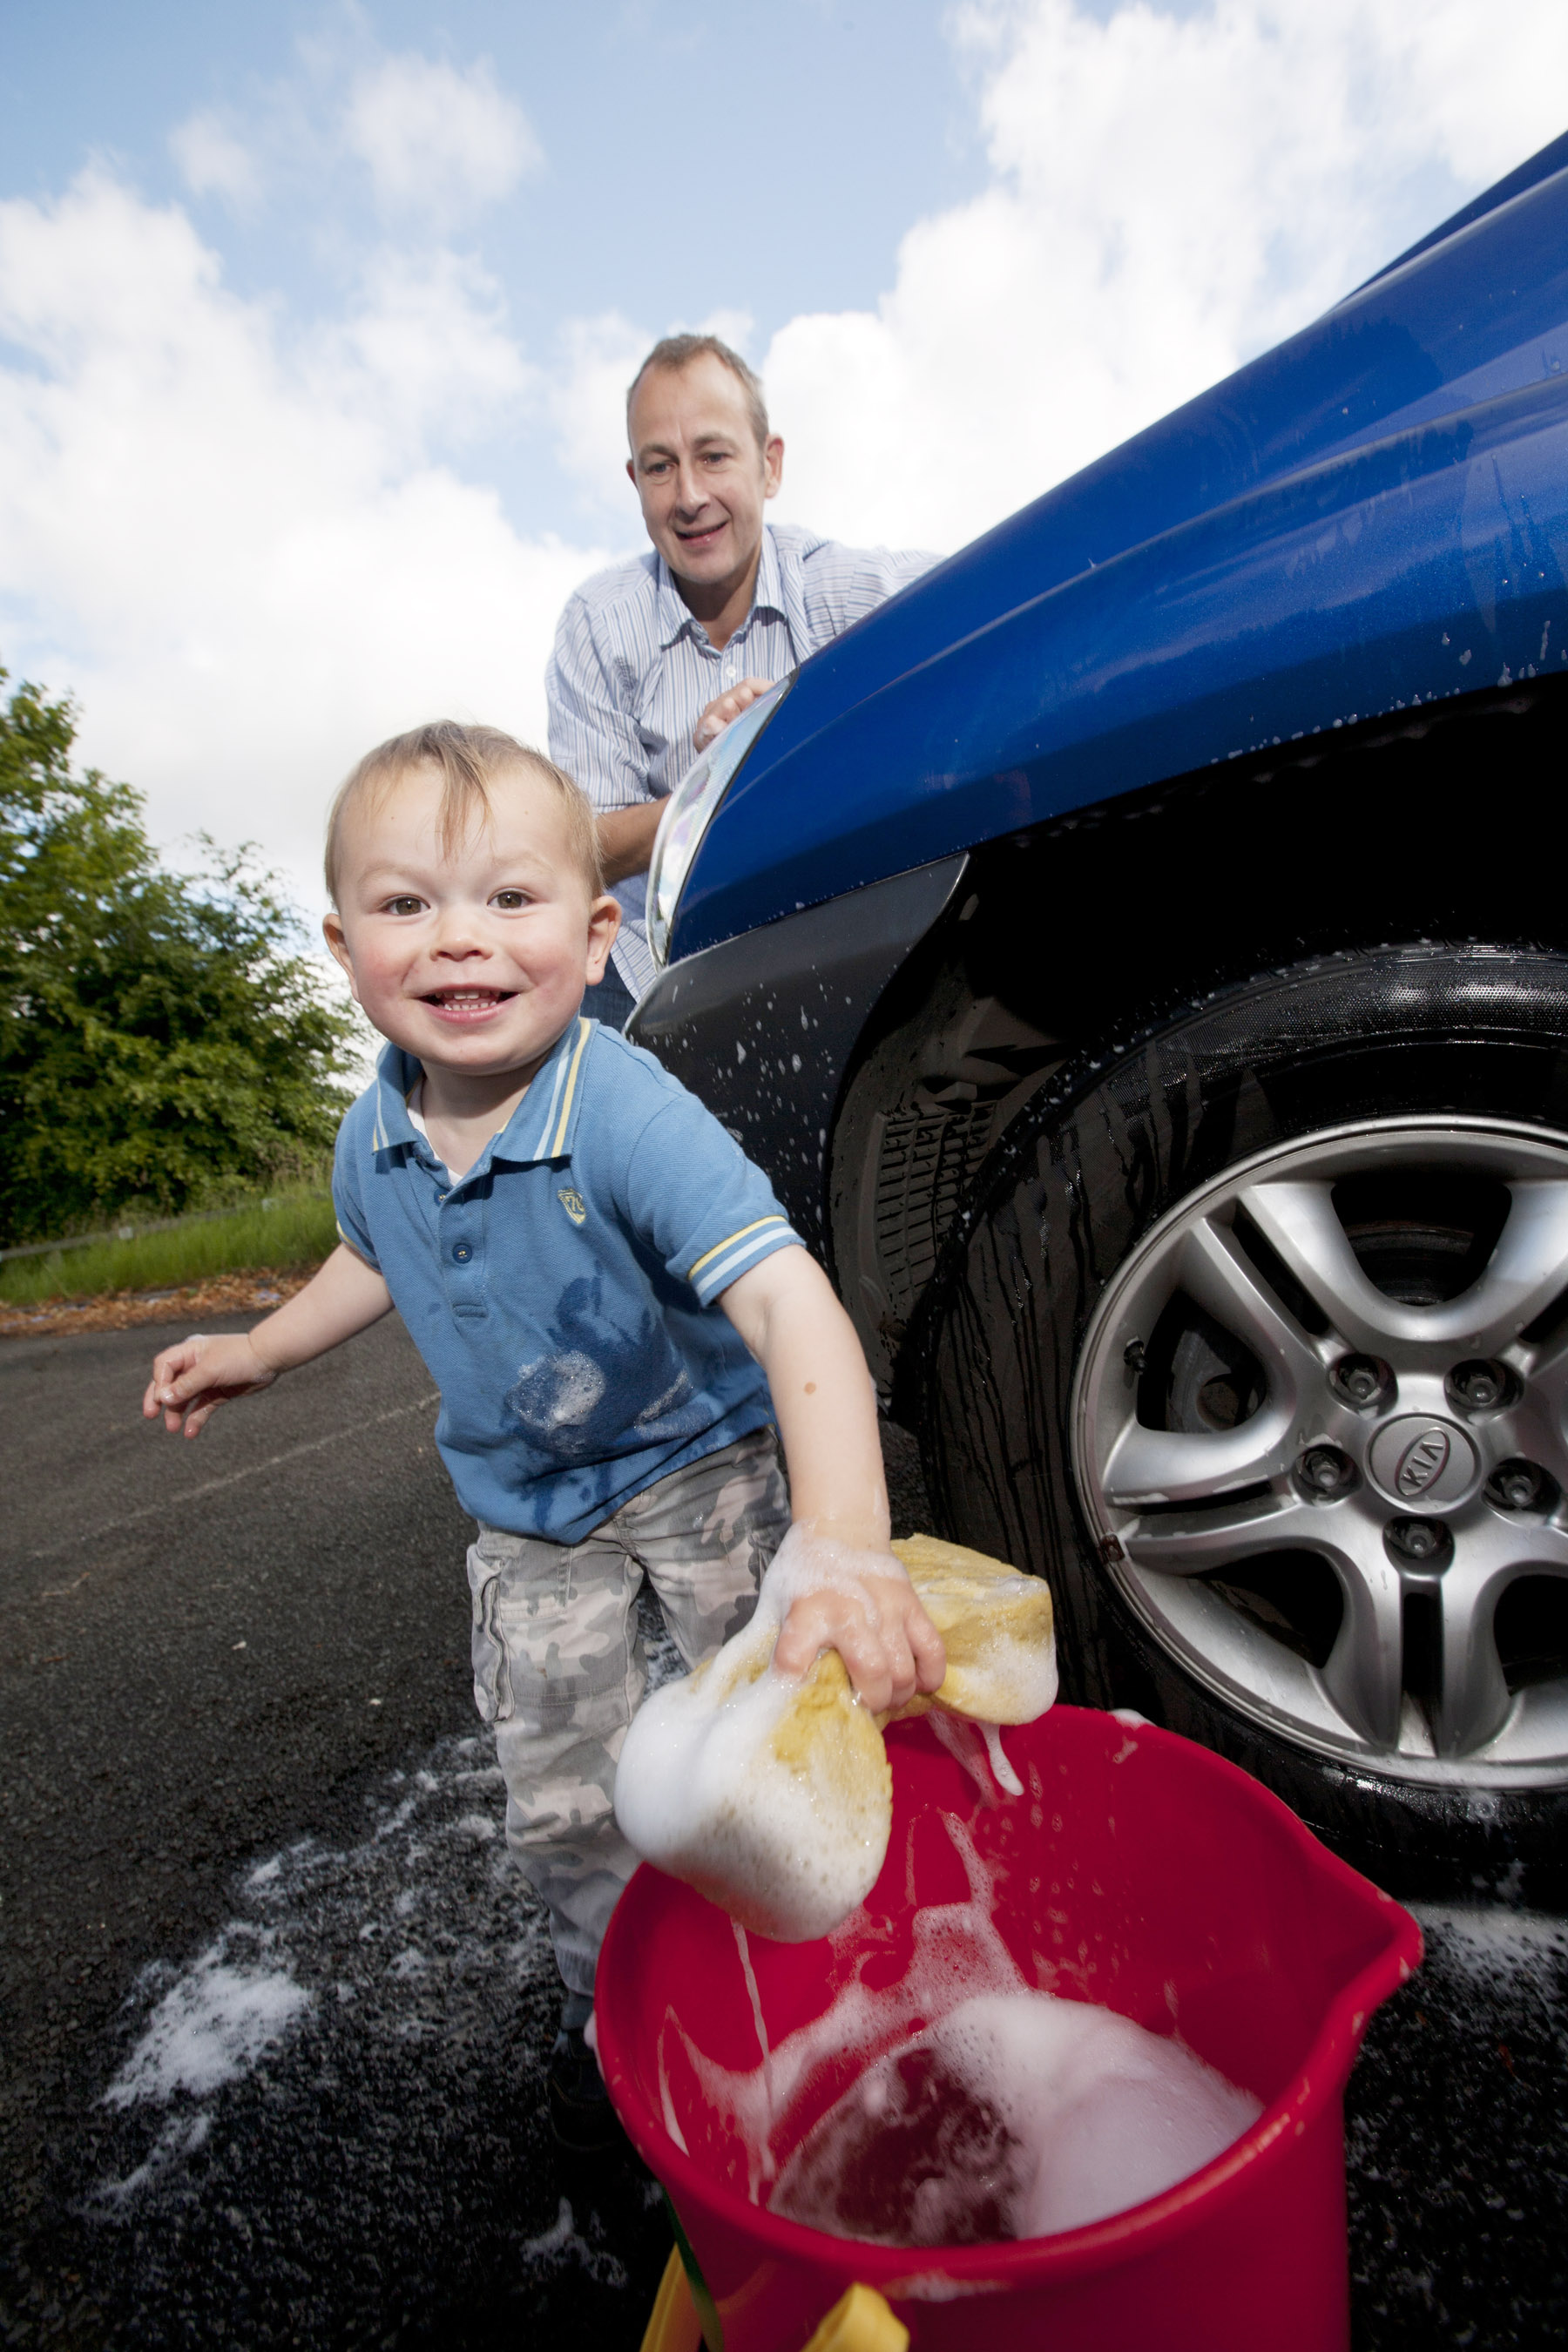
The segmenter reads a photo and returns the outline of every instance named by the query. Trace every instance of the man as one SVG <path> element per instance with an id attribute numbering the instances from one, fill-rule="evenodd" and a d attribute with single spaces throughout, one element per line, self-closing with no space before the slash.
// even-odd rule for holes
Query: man
<path id="1" fill-rule="evenodd" d="M 623 908 L 612 971 L 585 997 L 584 1010 L 618 1028 L 654 976 L 645 919 L 647 873 L 664 800 L 722 728 L 795 667 L 931 565 L 932 555 L 851 550 L 797 525 L 765 524 L 764 507 L 780 488 L 784 444 L 769 427 L 761 383 L 745 362 L 715 336 L 681 334 L 660 341 L 644 362 L 627 394 L 628 474 L 637 492 L 653 551 L 599 572 L 568 600 L 546 676 L 552 758 L 582 783 L 597 811 L 605 878 Z"/>

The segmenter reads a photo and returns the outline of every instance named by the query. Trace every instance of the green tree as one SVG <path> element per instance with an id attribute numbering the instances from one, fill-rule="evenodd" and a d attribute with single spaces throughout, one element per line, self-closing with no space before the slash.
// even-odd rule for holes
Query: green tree
<path id="1" fill-rule="evenodd" d="M 321 1159 L 350 1096 L 340 1083 L 353 1017 L 323 997 L 319 971 L 302 953 L 299 921 L 248 850 L 226 855 L 202 836 L 203 870 L 192 876 L 166 871 L 145 834 L 141 794 L 96 772 L 72 773 L 73 707 L 22 684 L 0 708 L 0 1234 L 8 1242 L 41 1238 L 100 1222 L 132 1204 L 171 1213 L 232 1189 L 237 1179 L 268 1183 Z"/>

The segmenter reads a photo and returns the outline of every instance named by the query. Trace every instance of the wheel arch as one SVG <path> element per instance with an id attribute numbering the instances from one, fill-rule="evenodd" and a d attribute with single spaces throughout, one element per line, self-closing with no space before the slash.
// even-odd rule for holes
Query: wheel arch
<path id="1" fill-rule="evenodd" d="M 893 1413 L 905 1419 L 911 1336 L 943 1248 L 982 1191 L 1012 1121 L 1044 1090 L 1073 1092 L 1131 1036 L 1157 1023 L 1161 1009 L 1314 955 L 1433 939 L 1568 949 L 1568 917 L 1551 856 L 1568 766 L 1568 681 L 1540 679 L 1309 737 L 1097 805 L 978 846 L 943 915 L 890 980 L 858 1036 L 838 1093 L 827 1166 L 827 1235 L 835 1276 Z"/>

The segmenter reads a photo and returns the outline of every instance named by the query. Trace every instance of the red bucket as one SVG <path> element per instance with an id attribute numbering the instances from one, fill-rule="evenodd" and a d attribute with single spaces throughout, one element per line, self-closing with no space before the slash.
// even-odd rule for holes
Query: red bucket
<path id="1" fill-rule="evenodd" d="M 663 1873 L 641 1867 L 614 1913 L 596 1979 L 597 2042 L 611 2096 L 636 2146 L 668 2189 L 716 2306 L 726 2352 L 796 2352 L 853 2281 L 874 2286 L 891 2303 L 919 2352 L 994 2352 L 1003 2344 L 1049 2346 L 1051 2352 L 1336 2352 L 1349 2338 L 1342 2094 L 1370 2013 L 1419 1963 L 1420 1932 L 1405 1912 L 1325 1850 L 1276 1797 L 1237 1768 L 1175 1735 L 1064 1706 L 1004 1738 L 1025 1796 L 987 1795 L 921 1719 L 890 1727 L 895 1818 L 887 1863 L 864 1910 L 880 1982 L 896 1980 L 915 1907 L 963 1901 L 968 1885 L 943 1813 L 960 1821 L 994 1881 L 994 1922 L 1028 1982 L 1117 2011 L 1156 2033 L 1177 2033 L 1201 2057 L 1264 2103 L 1258 2121 L 1204 2169 L 1130 2211 L 1053 2237 L 951 2247 L 894 2248 L 837 2238 L 771 2212 L 748 2198 L 746 2161 L 727 2119 L 709 2107 L 691 2066 L 669 2063 L 669 2023 L 718 2068 L 749 2071 L 760 2061 L 756 2025 L 735 1931 L 725 1914 Z M 855 1972 L 858 1945 L 843 1937 L 792 1946 L 752 1937 L 749 1954 L 771 2045 L 823 2012 Z"/>

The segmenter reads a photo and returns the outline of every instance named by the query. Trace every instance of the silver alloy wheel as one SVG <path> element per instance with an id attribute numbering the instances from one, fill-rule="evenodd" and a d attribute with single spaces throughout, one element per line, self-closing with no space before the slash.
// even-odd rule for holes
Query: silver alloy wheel
<path id="1" fill-rule="evenodd" d="M 1369 1122 L 1323 1132 L 1240 1163 L 1170 1212 L 1142 1240 L 1106 1289 L 1082 1349 L 1072 1412 L 1077 1486 L 1109 1573 L 1168 1654 L 1242 1714 L 1317 1753 L 1431 1786 L 1568 1783 L 1568 1669 L 1510 1690 L 1493 1625 L 1499 1601 L 1520 1579 L 1568 1579 L 1568 1325 L 1549 1316 L 1568 1286 L 1568 1139 L 1500 1122 L 1436 1118 Z M 1459 1294 L 1413 1305 L 1372 1281 L 1336 1207 L 1335 1187 L 1370 1181 L 1415 1192 L 1435 1169 L 1496 1192 L 1497 1238 Z M 1176 1426 L 1150 1426 L 1147 1367 L 1156 1335 L 1192 1310 L 1233 1412 L 1229 1423 L 1185 1402 Z M 1268 1604 L 1248 1605 L 1245 1587 L 1262 1577 L 1334 1579 L 1340 1619 L 1320 1659 L 1279 1635 Z"/>

